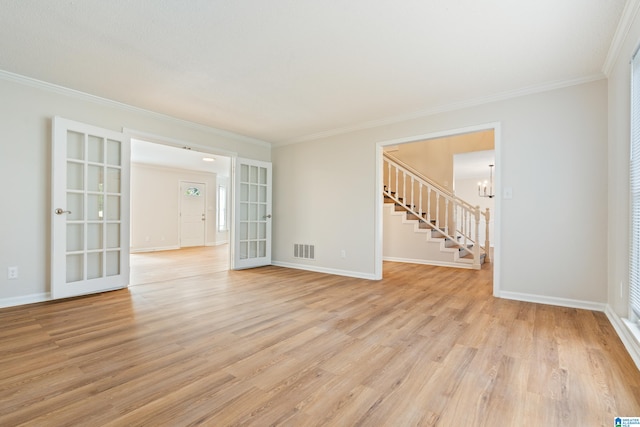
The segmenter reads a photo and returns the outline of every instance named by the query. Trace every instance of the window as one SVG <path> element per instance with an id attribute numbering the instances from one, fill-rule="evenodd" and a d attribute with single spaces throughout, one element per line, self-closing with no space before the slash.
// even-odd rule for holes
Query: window
<path id="1" fill-rule="evenodd" d="M 639 322 L 640 316 L 640 54 L 636 53 L 632 59 L 631 82 L 631 133 L 630 156 L 630 201 L 631 209 L 630 244 L 629 274 L 630 292 L 630 312 L 629 317 L 631 321 Z"/>
<path id="2" fill-rule="evenodd" d="M 227 210 L 226 203 L 227 205 L 226 187 L 222 185 L 218 187 L 218 231 L 227 231 Z"/>

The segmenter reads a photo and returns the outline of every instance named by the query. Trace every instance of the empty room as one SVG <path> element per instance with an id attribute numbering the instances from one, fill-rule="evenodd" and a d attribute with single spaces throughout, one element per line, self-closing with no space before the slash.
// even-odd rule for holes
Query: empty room
<path id="1" fill-rule="evenodd" d="M 80 1 L 0 0 L 0 180 L 3 196 L 0 227 L 0 426 L 137 426 L 238 425 L 339 426 L 640 425 L 640 0 L 393 2 L 389 0 L 320 1 Z"/>

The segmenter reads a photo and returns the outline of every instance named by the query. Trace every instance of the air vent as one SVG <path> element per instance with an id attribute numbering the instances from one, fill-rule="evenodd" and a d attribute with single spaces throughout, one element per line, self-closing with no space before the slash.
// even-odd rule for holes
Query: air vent
<path id="1" fill-rule="evenodd" d="M 294 258 L 308 259 L 315 260 L 315 246 L 308 244 L 294 244 Z"/>

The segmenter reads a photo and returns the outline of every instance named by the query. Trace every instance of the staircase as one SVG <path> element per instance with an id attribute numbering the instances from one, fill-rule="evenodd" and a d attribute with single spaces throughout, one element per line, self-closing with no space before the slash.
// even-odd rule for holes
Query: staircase
<path id="1" fill-rule="evenodd" d="M 482 212 L 479 207 L 471 205 L 424 176 L 388 153 L 384 153 L 383 159 L 384 171 L 384 216 L 385 246 L 390 247 L 396 257 L 390 257 L 385 254 L 385 259 L 464 268 L 480 269 L 482 264 L 490 259 L 485 248 L 490 248 L 489 235 L 490 210 Z M 479 231 L 481 226 L 485 227 L 486 242 L 479 242 Z"/>

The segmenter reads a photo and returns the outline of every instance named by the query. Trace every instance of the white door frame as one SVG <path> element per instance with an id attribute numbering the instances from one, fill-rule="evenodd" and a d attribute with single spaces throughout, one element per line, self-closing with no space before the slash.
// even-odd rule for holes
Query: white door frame
<path id="1" fill-rule="evenodd" d="M 233 178 L 235 160 L 238 153 L 230 151 L 188 142 L 159 135 L 128 128 L 123 128 L 123 133 L 131 138 L 168 146 L 180 149 L 187 149 L 207 154 L 218 155 L 230 158 L 230 172 L 228 190 L 233 193 Z M 229 232 L 229 248 L 230 270 L 233 257 L 233 243 L 231 237 L 231 228 L 233 224 L 233 204 L 232 202 L 227 220 Z"/>
<path id="2" fill-rule="evenodd" d="M 495 182 L 495 210 L 493 214 L 495 227 L 494 232 L 494 252 L 492 262 L 494 272 L 493 277 L 493 296 L 500 296 L 501 231 L 501 207 L 502 195 L 501 178 L 502 174 L 501 161 L 501 122 L 492 122 L 484 124 L 413 136 L 378 142 L 375 147 L 376 151 L 375 212 L 375 251 L 374 275 L 376 280 L 382 279 L 383 267 L 383 184 L 383 147 L 421 141 L 489 130 L 494 130 L 494 143 L 496 172 L 494 176 Z"/>

